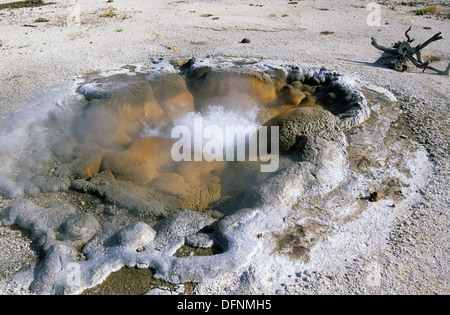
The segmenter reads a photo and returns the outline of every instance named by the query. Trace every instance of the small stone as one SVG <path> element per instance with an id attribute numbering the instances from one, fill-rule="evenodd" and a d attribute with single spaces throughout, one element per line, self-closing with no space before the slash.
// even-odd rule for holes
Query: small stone
<path id="1" fill-rule="evenodd" d="M 374 192 L 370 194 L 369 201 L 372 202 L 378 202 L 380 199 L 378 192 Z"/>
<path id="2" fill-rule="evenodd" d="M 118 240 L 121 245 L 127 246 L 131 246 L 137 249 L 142 249 L 146 245 L 152 241 L 153 241 L 156 236 L 156 232 L 150 226 L 145 223 L 141 222 L 137 222 L 121 230 L 118 234 Z"/>
<path id="3" fill-rule="evenodd" d="M 81 244 L 85 243 L 91 239 L 101 228 L 99 223 L 96 219 L 92 214 L 75 214 L 68 219 L 62 226 L 61 228 L 63 232 L 64 238 L 73 242 L 76 244 Z"/>
<path id="4" fill-rule="evenodd" d="M 251 41 L 249 38 L 244 38 L 240 43 L 248 44 L 252 42 Z"/>
<path id="5" fill-rule="evenodd" d="M 167 48 L 170 50 L 175 51 L 179 51 L 182 49 L 180 47 L 176 46 L 169 46 Z"/>
<path id="6" fill-rule="evenodd" d="M 185 242 L 186 244 L 193 247 L 202 248 L 209 248 L 213 246 L 214 244 L 213 240 L 211 239 L 209 235 L 202 233 L 197 233 L 199 234 L 195 234 L 187 236 L 186 235 Z"/>

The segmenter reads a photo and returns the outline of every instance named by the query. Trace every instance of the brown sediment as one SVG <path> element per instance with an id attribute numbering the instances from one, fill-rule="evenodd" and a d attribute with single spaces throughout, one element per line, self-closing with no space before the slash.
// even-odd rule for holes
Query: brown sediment
<path id="1" fill-rule="evenodd" d="M 277 101 L 280 105 L 299 105 L 307 95 L 299 89 L 298 89 L 291 85 L 286 85 L 276 94 L 278 94 Z"/>
<path id="2" fill-rule="evenodd" d="M 158 77 L 151 80 L 150 83 L 153 89 L 154 97 L 162 109 L 167 123 L 173 124 L 175 120 L 182 118 L 188 113 L 194 111 L 194 98 L 187 88 L 184 78 L 177 74 L 171 74 Z"/>
<path id="3" fill-rule="evenodd" d="M 312 222 L 305 225 L 295 225 L 290 229 L 281 234 L 273 234 L 277 242 L 275 251 L 288 256 L 293 259 L 307 263 L 310 259 L 309 256 L 310 250 L 318 241 L 324 237 L 329 229 L 329 227 L 315 222 Z"/>
<path id="4" fill-rule="evenodd" d="M 188 78 L 188 85 L 193 94 L 195 101 L 196 109 L 201 111 L 213 103 L 219 103 L 224 101 L 227 103 L 234 103 L 238 105 L 241 110 L 254 104 L 247 102 L 248 99 L 254 100 L 255 104 L 265 105 L 272 104 L 276 99 L 276 92 L 274 84 L 269 76 L 266 73 L 249 71 L 247 72 L 235 72 L 211 70 L 210 68 L 199 69 Z M 242 98 L 245 102 L 239 102 Z"/>
<path id="5" fill-rule="evenodd" d="M 175 141 L 169 138 L 157 137 L 138 138 L 133 142 L 129 148 L 120 152 L 109 152 L 104 155 L 102 163 L 101 170 L 109 170 L 118 179 L 131 181 L 142 184 L 148 184 L 162 173 L 170 172 L 175 166 L 171 156 L 171 148 Z"/>
<path id="6" fill-rule="evenodd" d="M 108 276 L 104 282 L 92 288 L 86 290 L 80 295 L 141 295 L 146 293 L 150 290 L 156 288 L 165 288 L 168 292 L 172 292 L 176 289 L 174 284 L 158 279 L 154 278 L 154 272 L 150 269 L 146 268 L 142 269 L 125 267 Z M 192 295 L 196 285 L 193 283 L 184 283 L 184 295 Z"/>
<path id="7" fill-rule="evenodd" d="M 174 255 L 174 257 L 179 257 L 200 256 L 211 256 L 219 254 L 223 252 L 221 248 L 215 245 L 209 248 L 199 248 L 187 245 L 182 245 L 184 246 L 180 247 Z"/>

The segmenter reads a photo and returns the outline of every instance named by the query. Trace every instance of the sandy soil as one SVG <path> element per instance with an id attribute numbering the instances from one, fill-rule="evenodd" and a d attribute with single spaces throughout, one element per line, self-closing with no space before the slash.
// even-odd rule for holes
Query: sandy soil
<path id="1" fill-rule="evenodd" d="M 433 65 L 444 70 L 450 59 L 450 26 L 448 19 L 449 6 L 443 1 L 427 1 L 436 5 L 443 14 L 438 16 L 416 16 L 410 10 L 424 7 L 413 1 L 381 1 L 381 26 L 368 26 L 368 1 L 348 0 L 324 1 L 253 0 L 243 1 L 223 0 L 185 1 L 163 0 L 117 0 L 108 4 L 106 0 L 79 0 L 79 8 L 74 4 L 76 0 L 54 0 L 55 4 L 36 8 L 6 9 L 0 11 L 0 118 L 26 104 L 36 96 L 46 92 L 53 86 L 69 82 L 78 76 L 98 70 L 116 68 L 128 64 L 147 64 L 151 58 L 230 56 L 288 60 L 296 63 L 324 67 L 344 73 L 356 81 L 361 80 L 386 88 L 397 96 L 403 114 L 397 123 L 409 130 L 410 136 L 427 148 L 434 166 L 428 185 L 417 192 L 416 202 L 407 209 L 400 209 L 390 237 L 386 242 L 387 250 L 370 259 L 382 266 L 386 285 L 376 293 L 401 294 L 448 294 L 449 282 L 449 183 L 449 77 L 437 75 L 430 71 L 422 74 L 420 70 L 412 68 L 402 74 L 373 64 L 380 56 L 380 52 L 371 46 L 370 37 L 387 46 L 404 38 L 404 32 L 409 26 L 413 27 L 411 35 L 422 43 L 440 30 L 445 38 L 429 46 L 427 53 L 442 59 Z M 359 273 L 372 262 L 349 262 L 349 269 L 338 278 L 324 274 L 305 274 L 297 285 L 280 288 L 279 293 L 295 294 L 350 293 L 366 293 L 358 285 Z M 23 242 L 22 247 L 29 251 L 29 245 L 16 233 L 1 230 L 0 243 L 6 246 L 11 239 Z M 251 43 L 240 43 L 244 37 L 250 39 Z M 35 22 L 39 18 L 46 18 L 49 22 Z M 0 4 L 10 1 L 0 0 Z"/>

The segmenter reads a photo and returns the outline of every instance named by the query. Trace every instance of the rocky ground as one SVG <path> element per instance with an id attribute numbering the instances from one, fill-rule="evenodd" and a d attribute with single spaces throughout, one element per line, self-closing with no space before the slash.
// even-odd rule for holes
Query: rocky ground
<path id="1" fill-rule="evenodd" d="M 216 56 L 287 60 L 292 63 L 324 67 L 344 74 L 355 84 L 363 83 L 383 87 L 395 95 L 399 101 L 393 107 L 398 119 L 392 123 L 397 136 L 419 143 L 427 150 L 433 170 L 428 175 L 427 183 L 409 195 L 408 203 L 396 209 L 395 216 L 383 246 L 369 256 L 361 255 L 345 263 L 343 268 L 327 271 L 299 270 L 290 281 L 280 285 L 273 293 L 287 294 L 448 294 L 449 282 L 448 247 L 449 215 L 449 141 L 449 91 L 448 76 L 439 76 L 430 71 L 423 73 L 413 66 L 401 73 L 373 64 L 382 54 L 370 45 L 370 38 L 374 37 L 386 46 L 404 39 L 404 31 L 412 25 L 411 36 L 420 44 L 441 30 L 444 39 L 427 47 L 426 55 L 437 57 L 434 67 L 445 69 L 450 59 L 449 25 L 448 21 L 449 7 L 445 1 L 380 1 L 381 24 L 368 25 L 369 1 L 284 1 L 280 4 L 272 1 L 165 1 L 79 1 L 79 8 L 75 2 L 57 0 L 54 4 L 41 7 L 0 10 L 0 118 L 20 108 L 38 96 L 50 93 L 54 86 L 70 82 L 79 76 L 99 70 L 120 68 L 125 65 L 147 64 L 151 58 L 182 58 Z M 0 227 L 0 277 L 6 280 L 0 284 L 1 294 L 20 293 L 10 279 L 13 273 L 24 268 L 39 256 L 26 233 L 5 227 Z M 438 14 L 415 15 L 411 10 L 437 6 Z M 0 198 L 0 208 L 5 208 L 12 201 Z M 78 200 L 76 194 L 63 198 Z M 199 292 L 208 293 L 206 284 Z M 0 5 L 10 1 L 0 0 Z"/>

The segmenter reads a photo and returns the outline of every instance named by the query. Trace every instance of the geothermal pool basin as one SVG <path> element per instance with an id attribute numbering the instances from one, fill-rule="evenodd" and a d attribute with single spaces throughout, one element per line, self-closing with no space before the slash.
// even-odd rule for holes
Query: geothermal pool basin
<path id="1" fill-rule="evenodd" d="M 274 293 L 281 282 L 303 270 L 334 268 L 357 253 L 375 251 L 382 242 L 395 215 L 393 204 L 404 202 L 421 181 L 428 168 L 426 153 L 416 144 L 399 136 L 392 124 L 399 116 L 392 110 L 396 100 L 380 89 L 353 82 L 344 76 L 325 69 L 313 69 L 279 61 L 208 58 L 203 60 L 156 60 L 145 66 L 130 66 L 80 77 L 75 85 L 67 86 L 43 99 L 38 108 L 29 107 L 5 117 L 0 126 L 0 192 L 4 206 L 0 213 L 0 225 L 25 231 L 39 253 L 12 276 L 26 292 L 34 294 L 77 294 L 101 284 L 113 273 L 125 267 L 151 271 L 152 277 L 171 285 L 195 283 L 197 293 L 235 292 L 240 285 L 248 289 L 244 293 Z M 376 190 L 381 196 L 380 202 L 370 202 L 368 195 Z M 150 294 L 160 289 L 144 285 Z"/>

